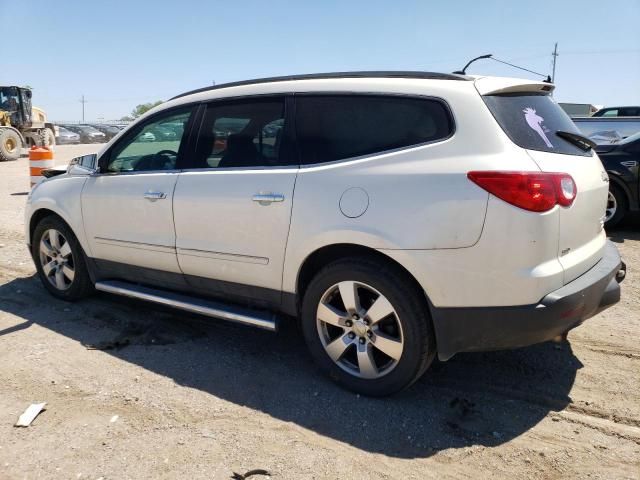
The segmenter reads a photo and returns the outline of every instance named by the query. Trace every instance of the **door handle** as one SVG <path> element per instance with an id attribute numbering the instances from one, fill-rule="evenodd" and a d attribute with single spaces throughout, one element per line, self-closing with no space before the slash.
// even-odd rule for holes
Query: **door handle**
<path id="1" fill-rule="evenodd" d="M 253 195 L 252 200 L 261 204 L 262 205 L 266 205 L 270 204 L 274 202 L 284 202 L 284 195 L 277 193 L 269 193 L 263 194 L 261 193 Z"/>
<path id="2" fill-rule="evenodd" d="M 162 192 L 153 192 L 149 191 L 145 193 L 144 194 L 144 198 L 153 202 L 160 199 L 165 199 L 166 197 L 166 193 Z"/>

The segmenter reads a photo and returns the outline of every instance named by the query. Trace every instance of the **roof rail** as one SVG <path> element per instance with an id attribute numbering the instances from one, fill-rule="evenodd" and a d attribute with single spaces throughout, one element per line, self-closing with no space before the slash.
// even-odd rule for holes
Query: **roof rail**
<path id="1" fill-rule="evenodd" d="M 454 80 L 469 80 L 469 78 L 461 75 L 429 72 L 413 71 L 356 71 L 354 72 L 336 72 L 283 76 L 262 78 L 228 83 L 205 87 L 189 91 L 173 97 L 169 100 L 172 100 L 193 94 L 214 90 L 232 87 L 265 83 L 301 80 L 330 79 L 347 78 L 400 78 L 423 79 Z"/>

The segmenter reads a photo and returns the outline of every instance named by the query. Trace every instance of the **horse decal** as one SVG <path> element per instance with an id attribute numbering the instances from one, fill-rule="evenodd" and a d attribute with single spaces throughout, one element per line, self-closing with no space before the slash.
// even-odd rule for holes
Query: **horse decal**
<path id="1" fill-rule="evenodd" d="M 541 137 L 545 143 L 549 148 L 553 148 L 553 146 L 547 137 L 543 129 L 542 124 L 544 122 L 544 118 L 543 118 L 537 114 L 535 109 L 529 107 L 522 110 L 525 114 L 525 119 L 530 128 L 534 130 Z"/>

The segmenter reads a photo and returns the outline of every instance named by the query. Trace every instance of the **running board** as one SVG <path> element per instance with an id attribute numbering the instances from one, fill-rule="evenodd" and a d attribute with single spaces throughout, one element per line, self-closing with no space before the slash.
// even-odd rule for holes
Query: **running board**
<path id="1" fill-rule="evenodd" d="M 95 284 L 95 288 L 100 291 L 152 302 L 194 313 L 238 323 L 273 331 L 276 331 L 276 315 L 268 312 L 258 311 L 228 305 L 186 295 L 160 290 L 122 281 L 108 280 L 110 281 L 100 281 Z"/>

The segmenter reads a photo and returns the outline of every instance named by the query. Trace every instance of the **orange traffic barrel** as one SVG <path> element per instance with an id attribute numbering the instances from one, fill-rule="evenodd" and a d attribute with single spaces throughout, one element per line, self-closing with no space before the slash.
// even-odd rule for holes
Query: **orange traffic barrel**
<path id="1" fill-rule="evenodd" d="M 42 171 L 46 169 L 53 168 L 55 163 L 53 156 L 53 151 L 47 147 L 39 147 L 33 146 L 29 151 L 30 176 L 31 186 L 32 187 L 43 179 Z"/>

